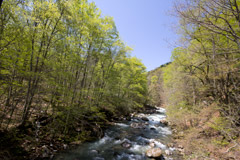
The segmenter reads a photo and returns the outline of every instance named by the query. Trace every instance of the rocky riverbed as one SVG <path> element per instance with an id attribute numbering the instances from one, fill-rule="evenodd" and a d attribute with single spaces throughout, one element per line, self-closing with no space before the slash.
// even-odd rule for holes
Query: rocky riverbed
<path id="1" fill-rule="evenodd" d="M 153 110 L 144 114 L 143 113 L 133 114 L 132 115 L 130 120 L 126 120 L 118 123 L 115 123 L 105 131 L 104 137 L 94 142 L 86 143 L 80 145 L 76 148 L 62 153 L 55 157 L 55 160 L 140 160 L 157 159 L 176 160 L 180 159 L 178 151 L 174 146 L 171 139 L 171 129 L 169 128 L 166 120 L 165 109 L 161 108 L 156 108 L 156 110 Z"/>

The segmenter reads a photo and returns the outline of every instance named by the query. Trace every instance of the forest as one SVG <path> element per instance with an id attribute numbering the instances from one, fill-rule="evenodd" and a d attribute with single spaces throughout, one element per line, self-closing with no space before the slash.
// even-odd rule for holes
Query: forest
<path id="1" fill-rule="evenodd" d="M 162 66 L 153 71 L 149 72 L 149 83 L 150 95 L 154 103 L 164 104 L 167 109 L 169 121 L 173 123 L 178 129 L 178 136 L 185 140 L 188 151 L 186 159 L 206 159 L 210 158 L 223 159 L 239 159 L 240 143 L 239 139 L 240 127 L 240 60 L 240 0 L 197 0 L 195 1 L 187 0 L 183 2 L 176 3 L 174 14 L 179 17 L 180 21 L 179 32 L 181 35 L 181 45 L 172 51 L 171 63 Z M 220 148 L 225 149 L 224 152 L 219 152 Z M 205 139 L 201 140 L 205 135 Z"/>
<path id="2" fill-rule="evenodd" d="M 84 142 L 100 138 L 104 135 L 104 129 L 114 122 L 119 120 L 128 119 L 133 112 L 144 112 L 147 106 L 159 106 L 166 108 L 167 120 L 172 129 L 174 142 L 184 146 L 183 159 L 238 159 L 240 155 L 240 60 L 240 0 L 187 0 L 177 1 L 174 8 L 174 15 L 179 18 L 178 32 L 181 36 L 180 45 L 172 51 L 171 62 L 164 64 L 154 70 L 147 72 L 145 65 L 138 58 L 131 56 L 132 48 L 122 41 L 119 33 L 112 17 L 103 16 L 99 8 L 92 2 L 84 0 L 4 0 L 0 2 L 0 145 L 0 159 L 29 159 L 44 158 L 43 152 L 48 148 L 55 147 L 59 150 L 65 150 L 67 145 L 74 142 L 78 145 Z"/>
<path id="3" fill-rule="evenodd" d="M 24 135 L 26 131 L 30 136 L 30 140 L 24 143 L 25 148 L 31 143 L 37 144 L 45 140 L 62 142 L 63 140 L 68 142 L 80 140 L 88 140 L 92 137 L 98 137 L 103 134 L 102 127 L 110 120 L 128 114 L 132 111 L 142 107 L 146 100 L 147 90 L 147 75 L 146 68 L 139 59 L 130 56 L 131 48 L 126 45 L 120 38 L 112 17 L 102 16 L 100 11 L 94 3 L 90 3 L 86 0 L 73 0 L 69 1 L 61 0 L 28 0 L 24 1 L 18 0 L 5 0 L 1 6 L 0 29 L 0 118 L 1 137 L 6 131 L 10 131 L 10 139 L 19 138 L 20 133 Z M 4 146 L 2 146 L 1 151 L 4 157 Z"/>

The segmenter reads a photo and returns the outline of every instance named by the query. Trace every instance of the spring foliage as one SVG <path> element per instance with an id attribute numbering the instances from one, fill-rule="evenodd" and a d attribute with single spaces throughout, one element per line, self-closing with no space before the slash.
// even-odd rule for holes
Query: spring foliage
<path id="1" fill-rule="evenodd" d="M 222 130 L 226 136 L 230 139 L 239 133 L 240 119 L 240 111 L 239 107 L 240 101 L 239 65 L 240 49 L 240 25 L 239 16 L 240 2 L 237 0 L 203 0 L 189 1 L 187 0 L 182 3 L 175 6 L 176 12 L 180 19 L 180 25 L 182 36 L 182 41 L 184 45 L 175 49 L 172 53 L 172 63 L 163 69 L 163 77 L 165 88 L 167 95 L 167 104 L 169 112 L 172 118 L 183 117 L 187 114 L 198 114 L 203 107 L 216 106 L 221 116 L 223 121 L 228 122 L 228 127 L 232 130 L 231 134 L 226 135 L 226 131 Z"/>
<path id="2" fill-rule="evenodd" d="M 15 0 L 5 0 L 1 6 L 0 25 L 0 114 L 1 128 L 7 128 L 25 123 L 35 117 L 38 117 L 43 114 L 53 117 L 52 128 L 53 132 L 68 133 L 73 127 L 80 127 L 82 132 L 87 124 L 90 126 L 99 119 L 106 120 L 106 112 L 115 115 L 127 114 L 132 110 L 141 107 L 145 103 L 147 90 L 146 69 L 139 59 L 128 56 L 132 49 L 124 44 L 120 39 L 112 17 L 108 17 L 102 16 L 100 11 L 94 3 L 90 3 L 86 0 L 27 0 L 23 1 Z"/>

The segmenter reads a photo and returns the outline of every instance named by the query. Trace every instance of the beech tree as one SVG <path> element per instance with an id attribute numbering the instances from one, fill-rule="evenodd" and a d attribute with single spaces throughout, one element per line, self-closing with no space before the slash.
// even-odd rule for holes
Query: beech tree
<path id="1" fill-rule="evenodd" d="M 117 115 L 128 114 L 131 110 L 142 107 L 145 102 L 147 96 L 146 79 L 146 69 L 142 63 L 136 58 L 130 56 L 131 48 L 127 46 L 120 40 L 119 35 L 112 17 L 104 17 L 94 3 L 90 3 L 86 0 L 73 0 L 69 1 L 59 0 L 31 0 L 25 1 L 12 0 L 8 1 L 4 1 L 1 8 L 0 49 L 0 99 L 1 103 L 0 118 L 1 128 L 11 128 L 20 125 L 24 126 L 28 122 L 43 116 L 51 117 L 51 124 L 49 127 L 52 134 L 52 138 L 60 133 L 64 133 L 65 135 L 76 130 L 81 131 L 80 137 L 85 137 L 89 132 L 84 131 L 97 127 L 99 122 L 108 120 L 107 114 Z"/>

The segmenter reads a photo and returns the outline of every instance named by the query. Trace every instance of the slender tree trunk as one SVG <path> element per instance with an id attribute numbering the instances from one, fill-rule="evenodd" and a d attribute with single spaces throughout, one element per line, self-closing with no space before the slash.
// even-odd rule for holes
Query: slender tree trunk
<path id="1" fill-rule="evenodd" d="M 3 1 L 4 0 L 0 0 L 0 9 L 1 9 Z"/>
<path id="2" fill-rule="evenodd" d="M 6 129 L 7 130 L 9 125 L 12 121 L 12 119 L 14 112 L 16 109 L 19 102 L 19 100 L 17 100 L 17 101 L 13 98 L 13 101 L 11 105 L 11 109 L 12 109 L 9 120 L 7 124 Z M 15 104 L 14 105 L 14 101 L 16 101 Z"/>
<path id="3" fill-rule="evenodd" d="M 84 88 L 85 90 L 85 83 L 87 78 L 88 72 L 88 64 L 90 61 L 91 56 L 90 53 L 91 55 L 90 51 L 91 53 L 92 44 L 90 44 L 87 52 L 87 57 L 85 63 L 83 75 L 81 82 L 81 89 L 80 98 L 81 100 L 83 93 Z"/>
<path id="4" fill-rule="evenodd" d="M 33 81 L 32 75 L 30 75 L 30 77 L 28 81 L 28 85 L 27 92 L 25 100 L 24 108 L 23 112 L 21 125 L 25 125 L 24 124 L 27 119 L 27 113 L 29 109 L 29 105 L 30 105 L 29 103 L 31 98 L 30 97 L 32 91 Z M 33 64 L 34 56 L 35 46 L 34 48 L 35 42 L 35 37 L 36 29 L 35 27 L 34 32 L 32 39 L 31 46 L 32 44 L 31 53 L 29 68 L 29 71 L 32 72 L 33 70 Z M 34 25 L 36 28 L 36 23 Z"/>

